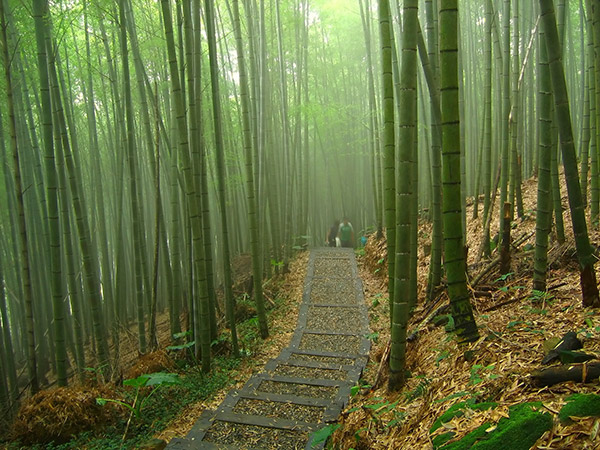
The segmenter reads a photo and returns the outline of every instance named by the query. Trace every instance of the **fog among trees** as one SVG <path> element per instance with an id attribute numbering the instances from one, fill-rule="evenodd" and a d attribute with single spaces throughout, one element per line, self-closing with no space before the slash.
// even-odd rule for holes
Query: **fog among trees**
<path id="1" fill-rule="evenodd" d="M 466 203 L 475 204 L 472 218 L 481 222 L 485 244 L 468 250 L 486 258 L 502 241 L 503 224 L 530 215 L 521 198 L 522 183 L 535 175 L 538 185 L 537 224 L 533 289 L 545 291 L 549 232 L 565 241 L 561 195 L 568 196 L 585 305 L 600 305 L 588 228 L 597 226 L 600 209 L 600 9 L 595 1 L 443 0 L 205 0 L 33 1 L 0 0 L 2 67 L 0 109 L 0 409 L 5 422 L 28 395 L 51 386 L 81 382 L 91 370 L 105 381 L 121 376 L 121 332 L 135 333 L 140 355 L 158 348 L 156 316 L 167 311 L 173 343 L 191 342 L 203 372 L 211 371 L 211 345 L 224 330 L 234 356 L 239 356 L 231 262 L 241 254 L 252 254 L 252 297 L 257 313 L 256 329 L 264 339 L 269 335 L 262 285 L 272 274 L 285 273 L 298 251 L 323 245 L 333 221 L 350 218 L 356 237 L 386 232 L 392 334 L 389 389 L 400 389 L 404 382 L 406 324 L 414 305 L 430 300 L 440 286 L 447 287 L 460 343 L 479 338 L 469 300 L 465 263 Z M 417 296 L 417 236 L 422 222 L 431 222 L 429 276 L 423 299 Z M 564 173 L 568 190 L 560 193 L 559 173 Z"/>

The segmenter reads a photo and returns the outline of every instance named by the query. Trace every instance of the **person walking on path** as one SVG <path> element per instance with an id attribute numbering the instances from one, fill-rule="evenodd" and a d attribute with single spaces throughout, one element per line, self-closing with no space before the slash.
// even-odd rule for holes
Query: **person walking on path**
<path id="1" fill-rule="evenodd" d="M 338 234 L 341 242 L 342 247 L 352 248 L 354 245 L 354 231 L 352 225 L 349 221 L 347 217 L 344 217 L 343 222 L 339 226 Z"/>
<path id="2" fill-rule="evenodd" d="M 338 236 L 338 232 L 340 224 L 339 220 L 335 220 L 333 224 L 329 230 L 327 236 L 326 244 L 330 247 L 336 247 L 336 239 Z"/>

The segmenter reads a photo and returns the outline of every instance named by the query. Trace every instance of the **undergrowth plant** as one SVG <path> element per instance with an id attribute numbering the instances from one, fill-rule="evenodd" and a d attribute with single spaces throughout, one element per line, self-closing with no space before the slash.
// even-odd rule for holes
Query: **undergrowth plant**
<path id="1" fill-rule="evenodd" d="M 157 392 L 160 386 L 170 386 L 181 383 L 178 374 L 158 372 L 157 373 L 145 374 L 133 379 L 124 380 L 123 385 L 135 388 L 135 392 L 132 402 L 122 400 L 98 397 L 95 401 L 100 405 L 104 405 L 109 402 L 117 404 L 126 408 L 130 411 L 129 418 L 122 439 L 125 440 L 131 421 L 134 416 L 137 420 L 141 417 L 143 407 L 152 395 Z M 142 390 L 142 388 L 152 388 L 148 391 Z"/>
<path id="2" fill-rule="evenodd" d="M 400 400 L 398 400 L 391 402 L 385 399 L 375 398 L 376 403 L 361 406 L 363 409 L 368 412 L 369 416 L 368 421 L 378 425 L 383 425 L 384 428 L 389 428 L 397 425 L 404 418 L 405 414 L 404 412 L 395 410 Z M 391 414 L 391 419 L 384 422 L 383 414 Z M 361 430 L 358 430 L 355 437 L 359 441 L 359 434 Z"/>
<path id="3" fill-rule="evenodd" d="M 376 269 L 375 269 L 373 273 L 376 274 L 381 271 L 381 270 L 383 266 L 384 261 L 385 263 L 385 258 L 381 258 L 377 261 L 377 265 L 381 266 L 379 267 Z"/>
<path id="4" fill-rule="evenodd" d="M 214 360 L 212 371 L 207 374 L 203 373 L 200 367 L 195 366 L 189 367 L 179 375 L 177 384 L 161 383 L 159 388 L 149 386 L 140 390 L 152 389 L 151 396 L 142 391 L 144 403 L 140 407 L 139 418 L 132 420 L 128 431 L 123 441 L 124 431 L 128 423 L 124 417 L 116 417 L 114 422 L 92 431 L 82 433 L 74 437 L 69 443 L 49 443 L 38 446 L 34 446 L 29 450 L 78 450 L 84 448 L 88 450 L 114 450 L 139 448 L 156 434 L 164 429 L 189 405 L 211 398 L 216 392 L 226 386 L 237 376 L 236 372 L 241 360 L 217 356 Z M 123 392 L 123 402 L 132 406 L 134 401 L 137 389 Z M 19 446 L 9 446 L 8 450 L 20 450 Z M 157 381 L 156 374 L 152 374 L 152 378 Z M 137 404 L 139 405 L 142 399 L 138 397 Z"/>
<path id="5" fill-rule="evenodd" d="M 329 424 L 320 429 L 316 431 L 312 434 L 311 448 L 317 448 L 321 446 L 337 429 L 342 425 L 335 423 L 333 424 Z"/>
<path id="6" fill-rule="evenodd" d="M 491 373 L 495 367 L 494 363 L 487 366 L 484 366 L 480 364 L 476 364 L 472 366 L 470 373 L 470 384 L 474 385 L 479 383 L 483 381 L 485 376 L 490 379 L 495 379 L 500 377 L 500 375 Z"/>
<path id="7" fill-rule="evenodd" d="M 166 347 L 166 351 L 172 351 L 181 352 L 192 360 L 193 360 L 194 364 L 198 364 L 194 349 L 196 342 L 195 340 L 189 340 L 181 344 L 173 345 Z M 188 331 L 177 333 L 173 335 L 174 342 L 178 342 L 184 338 L 189 338 L 192 334 L 191 330 Z"/>
<path id="8" fill-rule="evenodd" d="M 420 397 L 424 396 L 431 381 L 424 375 L 419 375 L 415 377 L 415 378 L 420 380 L 417 386 L 412 390 L 405 393 L 404 394 L 407 400 L 407 401 L 411 402 L 416 399 Z"/>

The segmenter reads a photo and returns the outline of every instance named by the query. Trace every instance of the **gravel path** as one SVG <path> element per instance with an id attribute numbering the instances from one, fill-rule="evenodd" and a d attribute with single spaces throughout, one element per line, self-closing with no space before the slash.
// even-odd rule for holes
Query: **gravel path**
<path id="1" fill-rule="evenodd" d="M 324 248 L 311 250 L 304 288 L 303 302 L 300 306 L 297 328 L 288 348 L 284 349 L 279 357 L 268 362 L 263 371 L 253 376 L 240 391 L 231 391 L 217 410 L 205 411 L 187 437 L 173 439 L 167 449 L 199 449 L 225 445 L 230 448 L 273 449 L 296 449 L 323 448 L 323 444 L 312 446 L 311 433 L 336 420 L 349 398 L 350 388 L 356 384 L 366 363 L 369 350 L 367 312 L 353 251 L 349 249 Z"/>

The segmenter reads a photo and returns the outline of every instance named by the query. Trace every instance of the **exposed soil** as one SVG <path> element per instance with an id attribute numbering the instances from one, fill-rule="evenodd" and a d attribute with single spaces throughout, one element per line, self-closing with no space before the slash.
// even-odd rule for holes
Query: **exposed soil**
<path id="1" fill-rule="evenodd" d="M 311 302 L 315 304 L 335 305 L 356 304 L 357 302 L 356 295 L 354 287 L 349 285 L 341 279 L 314 279 L 311 290 Z"/>
<path id="2" fill-rule="evenodd" d="M 354 364 L 354 360 L 349 358 L 328 356 L 309 355 L 298 353 L 293 353 L 290 358 L 290 361 L 305 361 L 322 363 L 333 364 L 340 366 L 346 365 L 350 365 Z"/>
<path id="3" fill-rule="evenodd" d="M 352 279 L 353 275 L 352 271 L 348 263 L 348 258 L 321 258 L 315 262 L 314 273 L 315 277 L 328 277 L 332 278 L 337 277 L 345 279 L 345 280 Z"/>
<path id="4" fill-rule="evenodd" d="M 312 306 L 308 310 L 307 329 L 316 331 L 331 332 L 351 332 L 356 329 L 356 325 L 360 320 L 361 312 L 356 308 L 326 307 Z"/>

